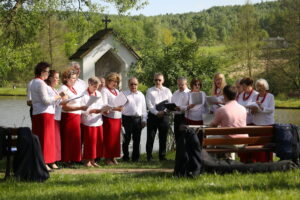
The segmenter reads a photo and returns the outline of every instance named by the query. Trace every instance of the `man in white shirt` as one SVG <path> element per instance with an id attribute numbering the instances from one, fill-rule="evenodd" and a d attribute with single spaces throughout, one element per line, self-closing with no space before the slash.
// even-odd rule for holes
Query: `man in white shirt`
<path id="1" fill-rule="evenodd" d="M 154 76 L 154 80 L 155 86 L 148 89 L 146 95 L 146 100 L 147 106 L 149 110 L 147 122 L 147 140 L 146 144 L 147 160 L 150 161 L 152 160 L 152 155 L 153 145 L 156 133 L 158 128 L 159 134 L 159 159 L 162 161 L 167 159 L 165 158 L 166 152 L 166 147 L 167 133 L 169 129 L 169 118 L 166 112 L 162 102 L 166 101 L 170 103 L 172 95 L 171 91 L 167 88 L 163 86 L 164 80 L 164 76 L 160 73 L 156 73 Z"/>
<path id="2" fill-rule="evenodd" d="M 175 141 L 176 143 L 180 136 L 180 127 L 185 124 L 185 115 L 184 113 L 187 109 L 189 99 L 188 98 L 188 92 L 190 91 L 187 87 L 187 79 L 183 77 L 181 77 L 177 79 L 178 90 L 176 90 L 172 96 L 171 101 L 171 103 L 175 103 L 177 107 L 176 106 L 176 110 L 174 113 L 174 127 Z"/>
<path id="3" fill-rule="evenodd" d="M 86 82 L 78 77 L 80 77 L 81 70 L 80 65 L 78 62 L 71 62 L 70 65 L 70 67 L 72 67 L 77 71 L 76 75 L 77 73 L 77 79 L 74 85 L 75 90 L 77 91 L 79 95 L 83 94 L 84 91 L 86 91 L 88 86 Z"/>
<path id="4" fill-rule="evenodd" d="M 122 124 L 125 130 L 125 133 L 123 139 L 122 147 L 123 153 L 123 158 L 122 156 L 123 161 L 128 161 L 130 160 L 128 148 L 132 136 L 133 141 L 133 145 L 132 160 L 134 162 L 138 161 L 140 156 L 140 141 L 141 133 L 142 129 L 146 126 L 147 114 L 146 106 L 145 97 L 141 92 L 137 90 L 138 88 L 138 79 L 135 77 L 133 77 L 128 80 L 128 84 L 129 90 L 124 92 L 129 102 L 126 103 L 122 112 Z"/>

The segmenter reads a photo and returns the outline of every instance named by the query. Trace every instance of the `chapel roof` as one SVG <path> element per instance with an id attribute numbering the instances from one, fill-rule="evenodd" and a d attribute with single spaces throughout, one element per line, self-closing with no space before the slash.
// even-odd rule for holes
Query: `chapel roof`
<path id="1" fill-rule="evenodd" d="M 104 29 L 100 30 L 97 32 L 87 40 L 88 41 L 81 46 L 77 50 L 73 55 L 69 57 L 70 60 L 74 60 L 83 58 L 86 55 L 91 51 L 100 43 L 105 39 L 111 34 L 122 44 L 129 50 L 136 59 L 140 59 L 140 56 L 135 52 L 131 46 L 126 43 L 124 39 L 117 34 L 113 29 L 109 28 L 110 29 Z"/>

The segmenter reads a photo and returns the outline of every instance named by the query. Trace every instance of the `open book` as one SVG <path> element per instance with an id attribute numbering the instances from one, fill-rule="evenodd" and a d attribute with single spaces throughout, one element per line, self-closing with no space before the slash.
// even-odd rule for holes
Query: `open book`
<path id="1" fill-rule="evenodd" d="M 176 111 L 176 107 L 177 107 L 175 103 L 165 103 L 165 107 L 169 110 L 172 111 Z"/>
<path id="2" fill-rule="evenodd" d="M 258 104 L 255 102 L 248 102 L 245 106 L 246 108 L 250 108 L 250 109 L 255 107 L 259 108 Z"/>

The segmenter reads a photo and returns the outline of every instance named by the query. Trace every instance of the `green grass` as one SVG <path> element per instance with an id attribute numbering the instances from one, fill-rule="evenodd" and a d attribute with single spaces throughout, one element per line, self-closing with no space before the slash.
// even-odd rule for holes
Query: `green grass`
<path id="1" fill-rule="evenodd" d="M 300 108 L 300 100 L 299 98 L 295 99 L 297 98 L 292 98 L 294 99 L 282 100 L 276 99 L 275 102 L 276 107 L 292 108 Z"/>
<path id="2" fill-rule="evenodd" d="M 111 173 L 101 174 L 88 174 L 84 175 L 58 174 L 51 175 L 51 178 L 44 183 L 17 182 L 13 180 L 0 183 L 0 199 L 5 200 L 26 199 L 31 200 L 70 199 L 75 200 L 80 199 L 84 200 L 88 199 L 103 200 L 108 199 L 115 200 L 138 199 L 181 199 L 218 199 L 222 200 L 243 199 L 274 199 L 295 200 L 300 199 L 299 186 L 300 188 L 300 170 L 285 172 L 278 172 L 263 174 L 242 174 L 236 173 L 224 175 L 210 174 L 204 174 L 195 179 L 176 178 L 172 177 L 170 173 L 123 174 L 115 174 Z"/>
<path id="3" fill-rule="evenodd" d="M 0 88 L 0 96 L 26 96 L 26 88 L 15 88 L 17 89 L 9 88 Z"/>
<path id="4" fill-rule="evenodd" d="M 183 199 L 228 200 L 239 199 L 237 200 L 250 199 L 269 199 L 300 200 L 300 195 L 299 191 L 300 185 L 300 170 L 292 170 L 294 171 L 268 173 L 246 174 L 235 173 L 222 175 L 214 174 L 204 174 L 194 179 L 178 178 L 174 178 L 171 173 L 134 173 L 118 174 L 114 173 L 92 174 L 66 174 L 52 173 L 50 178 L 45 183 L 23 182 L 18 182 L 11 178 L 5 182 L 0 182 L 0 200 L 34 200 L 68 199 L 81 200 L 91 199 L 104 200 L 108 199 L 115 200 L 140 199 L 147 199 L 179 200 Z M 117 168 L 159 168 L 163 167 L 172 169 L 174 165 L 174 160 L 161 163 L 155 160 L 149 164 L 145 160 L 144 154 L 141 163 L 120 163 Z M 167 158 L 174 158 L 174 153 L 170 153 Z M 116 168 L 111 166 L 102 166 L 102 168 Z M 84 169 L 88 172 L 91 169 Z"/>

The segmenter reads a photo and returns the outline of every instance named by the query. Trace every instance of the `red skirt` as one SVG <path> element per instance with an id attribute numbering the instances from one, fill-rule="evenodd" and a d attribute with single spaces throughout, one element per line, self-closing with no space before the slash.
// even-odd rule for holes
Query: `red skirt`
<path id="1" fill-rule="evenodd" d="M 203 125 L 203 120 L 196 121 L 188 119 L 189 118 L 185 118 L 187 126 L 188 125 Z"/>
<path id="2" fill-rule="evenodd" d="M 103 143 L 104 151 L 103 149 L 104 158 L 113 158 L 120 157 L 121 151 L 120 135 L 121 129 L 121 119 L 116 119 L 110 118 L 103 116 Z"/>
<path id="3" fill-rule="evenodd" d="M 81 116 L 80 114 L 68 113 L 63 113 L 62 111 L 61 118 L 60 128 L 61 134 L 61 145 L 62 159 L 60 159 L 64 162 L 69 162 L 71 161 L 80 162 L 82 158 L 81 145 L 81 135 L 80 124 Z"/>
<path id="4" fill-rule="evenodd" d="M 86 159 L 92 159 L 99 158 L 103 157 L 103 130 L 102 126 L 98 126 L 94 127 L 82 125 L 82 133 L 84 137 L 84 151 L 83 158 Z"/>
<path id="5" fill-rule="evenodd" d="M 260 152 L 242 153 L 238 153 L 239 158 L 240 156 L 240 161 L 244 163 L 248 163 L 265 162 L 272 162 L 273 160 L 273 152 L 270 152 L 262 151 Z M 263 136 L 271 136 L 267 134 Z M 254 124 L 247 124 L 250 125 L 256 125 Z"/>
<path id="6" fill-rule="evenodd" d="M 61 159 L 61 141 L 60 126 L 60 121 L 55 120 L 55 145 L 56 157 L 56 161 L 60 161 Z"/>
<path id="7" fill-rule="evenodd" d="M 55 142 L 55 131 L 54 114 L 44 113 L 36 115 L 32 115 L 32 132 L 39 137 L 40 145 L 41 143 L 41 148 L 43 152 L 44 160 L 46 164 L 53 163 L 56 161 Z"/>

